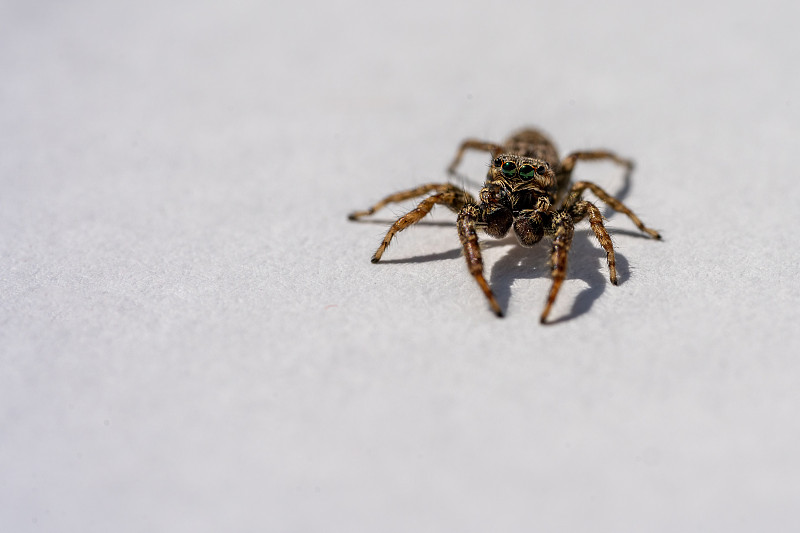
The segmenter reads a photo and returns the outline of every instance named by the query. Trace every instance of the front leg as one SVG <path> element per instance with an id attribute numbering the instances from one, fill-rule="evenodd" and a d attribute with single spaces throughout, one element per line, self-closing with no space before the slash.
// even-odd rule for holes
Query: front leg
<path id="1" fill-rule="evenodd" d="M 503 313 L 496 299 L 483 274 L 483 264 L 475 224 L 478 219 L 478 210 L 475 205 L 467 205 L 460 212 L 457 219 L 457 226 L 460 240 L 463 248 L 464 254 L 470 274 L 473 276 L 488 300 L 492 309 L 498 317 L 502 317 Z"/>
<path id="2" fill-rule="evenodd" d="M 455 173 L 456 169 L 462 158 L 465 151 L 469 149 L 488 151 L 492 153 L 492 157 L 495 157 L 503 152 L 503 147 L 497 144 L 475 139 L 466 139 L 461 145 L 458 150 L 456 155 L 448 168 L 448 173 L 453 174 Z"/>
<path id="3" fill-rule="evenodd" d="M 387 196 L 366 210 L 353 212 L 348 215 L 349 220 L 357 220 L 362 217 L 371 215 L 388 204 L 393 203 L 400 202 L 421 196 L 430 192 L 444 193 L 445 192 L 457 192 L 467 195 L 466 191 L 452 184 L 447 183 L 441 184 L 433 183 L 429 183 L 411 189 L 398 192 Z"/>
<path id="4" fill-rule="evenodd" d="M 590 182 L 577 182 L 572 188 L 562 208 L 565 210 L 573 210 L 576 206 L 582 202 L 581 196 L 584 190 L 588 189 L 604 202 L 616 211 L 621 212 L 628 216 L 633 223 L 643 232 L 655 239 L 660 240 L 661 236 L 658 232 L 645 226 L 642 222 L 628 207 L 595 184 Z"/>
<path id="5" fill-rule="evenodd" d="M 545 323 L 555 299 L 566 276 L 568 256 L 574 233 L 574 224 L 569 214 L 560 211 L 553 219 L 553 228 L 554 232 L 552 252 L 551 251 L 552 271 L 552 284 L 545 307 L 540 318 L 541 324 Z"/>
<path id="6" fill-rule="evenodd" d="M 584 200 L 579 202 L 570 208 L 569 213 L 575 222 L 579 222 L 588 216 L 591 228 L 599 242 L 607 254 L 607 262 L 609 270 L 609 277 L 612 284 L 617 285 L 618 281 L 616 266 L 615 254 L 612 241 L 604 224 L 602 215 L 599 209 L 593 203 Z"/>
<path id="7" fill-rule="evenodd" d="M 395 221 L 388 231 L 386 235 L 371 259 L 372 263 L 376 263 L 380 261 L 381 257 L 393 238 L 395 234 L 416 223 L 424 217 L 432 210 L 435 205 L 440 204 L 445 205 L 454 211 L 458 211 L 463 208 L 465 204 L 471 204 L 475 202 L 470 194 L 453 186 L 453 190 L 430 196 L 421 201 L 416 208 L 406 214 Z"/>

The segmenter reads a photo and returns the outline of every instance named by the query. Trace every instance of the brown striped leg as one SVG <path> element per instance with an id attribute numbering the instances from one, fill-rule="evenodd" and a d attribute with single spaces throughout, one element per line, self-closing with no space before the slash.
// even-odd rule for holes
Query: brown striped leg
<path id="1" fill-rule="evenodd" d="M 475 225 L 478 213 L 474 205 L 468 205 L 458 214 L 457 225 L 460 240 L 463 248 L 464 254 L 470 274 L 473 276 L 488 300 L 491 307 L 494 312 L 498 317 L 502 317 L 503 313 L 483 274 L 483 263 L 476 230 Z"/>
<path id="2" fill-rule="evenodd" d="M 572 172 L 578 160 L 594 160 L 609 159 L 627 168 L 628 172 L 632 170 L 634 165 L 631 160 L 624 159 L 609 151 L 603 150 L 594 150 L 590 151 L 582 151 L 574 152 L 567 156 L 561 163 L 561 167 L 557 174 L 557 181 L 558 187 L 557 200 L 559 201 L 564 198 L 564 194 L 570 182 Z"/>
<path id="3" fill-rule="evenodd" d="M 575 222 L 580 221 L 588 215 L 591 227 L 601 245 L 607 254 L 607 262 L 609 269 L 610 280 L 612 284 L 617 285 L 618 283 L 616 268 L 615 254 L 612 241 L 604 225 L 602 215 L 599 209 L 593 203 L 584 200 L 577 203 L 571 208 L 569 212 Z"/>
<path id="4" fill-rule="evenodd" d="M 604 150 L 594 150 L 590 151 L 580 151 L 574 152 L 567 156 L 562 162 L 562 169 L 566 172 L 571 172 L 578 160 L 594 160 L 609 159 L 620 165 L 625 166 L 628 170 L 632 170 L 634 166 L 633 161 L 619 157 L 612 152 Z"/>
<path id="5" fill-rule="evenodd" d="M 356 220 L 362 217 L 371 215 L 389 203 L 394 203 L 403 201 L 417 197 L 433 191 L 440 193 L 449 192 L 460 192 L 464 194 L 468 194 L 460 188 L 452 184 L 447 183 L 443 184 L 432 183 L 428 183 L 409 190 L 402 191 L 389 195 L 366 210 L 353 212 L 348 215 L 349 220 Z"/>
<path id="6" fill-rule="evenodd" d="M 661 239 L 660 234 L 656 231 L 646 227 L 636 215 L 626 206 L 620 201 L 610 195 L 597 185 L 590 182 L 576 182 L 570 191 L 568 199 L 565 203 L 565 207 L 580 200 L 581 193 L 586 189 L 588 189 L 604 202 L 616 211 L 626 214 L 637 227 L 643 232 L 655 239 Z"/>
<path id="7" fill-rule="evenodd" d="M 467 203 L 474 203 L 474 199 L 468 193 L 453 186 L 453 190 L 430 196 L 421 201 L 417 207 L 395 221 L 388 231 L 386 235 L 371 259 L 372 263 L 377 263 L 380 259 L 396 233 L 401 231 L 416 223 L 428 214 L 436 204 L 443 204 L 455 211 L 460 210 Z"/>
<path id="8" fill-rule="evenodd" d="M 458 165 L 463 157 L 464 152 L 468 149 L 487 151 L 491 152 L 493 157 L 495 157 L 504 151 L 502 146 L 494 143 L 473 139 L 467 139 L 462 143 L 448 169 L 448 173 L 454 174 Z"/>
<path id="9" fill-rule="evenodd" d="M 540 322 L 544 324 L 548 316 L 562 284 L 566 276 L 568 256 L 574 233 L 574 225 L 572 219 L 569 214 L 561 212 L 556 215 L 553 221 L 554 230 L 553 245 L 551 254 L 552 268 L 552 284 L 545 307 L 540 318 Z"/>

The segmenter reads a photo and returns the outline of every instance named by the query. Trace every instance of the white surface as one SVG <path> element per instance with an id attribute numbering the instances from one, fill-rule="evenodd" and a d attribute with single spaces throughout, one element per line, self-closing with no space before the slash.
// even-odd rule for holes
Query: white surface
<path id="1" fill-rule="evenodd" d="M 171 2 L 3 2 L 0 10 L 0 531 L 737 531 L 789 531 L 796 527 L 800 469 L 798 285 L 798 69 L 797 4 L 786 1 L 723 6 L 716 2 L 583 4 L 564 2 L 512 3 L 493 9 L 486 2 L 320 3 Z M 585 226 L 578 232 L 567 281 L 552 315 L 562 321 L 543 328 L 537 321 L 547 290 L 546 245 L 526 252 L 509 240 L 485 244 L 489 276 L 508 318 L 495 319 L 463 264 L 451 213 L 401 234 L 378 267 L 368 261 L 390 220 L 408 206 L 395 206 L 376 217 L 379 223 L 349 223 L 344 215 L 396 190 L 446 178 L 443 170 L 463 137 L 498 139 L 529 123 L 549 130 L 563 151 L 604 146 L 636 159 L 638 166 L 624 200 L 666 238 L 662 244 L 638 237 L 625 217 L 612 216 L 623 284 L 611 287 L 602 255 Z M 617 193 L 624 185 L 617 168 L 586 163 L 575 172 Z M 479 182 L 487 159 L 475 154 L 463 170 Z"/>

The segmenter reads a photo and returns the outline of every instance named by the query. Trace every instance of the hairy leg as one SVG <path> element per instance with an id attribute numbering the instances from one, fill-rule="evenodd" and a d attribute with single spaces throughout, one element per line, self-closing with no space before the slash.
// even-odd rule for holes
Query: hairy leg
<path id="1" fill-rule="evenodd" d="M 646 227 L 636 215 L 626 206 L 620 201 L 610 195 L 597 185 L 590 182 L 576 182 L 573 186 L 564 204 L 563 208 L 568 210 L 581 201 L 581 196 L 584 190 L 588 189 L 604 202 L 616 211 L 626 214 L 637 227 L 643 232 L 655 239 L 661 239 L 660 234 L 656 231 Z"/>
<path id="2" fill-rule="evenodd" d="M 426 198 L 419 203 L 416 208 L 401 217 L 392 224 L 386 235 L 371 259 L 372 263 L 377 263 L 380 259 L 396 233 L 401 231 L 416 223 L 428 214 L 432 210 L 435 205 L 440 204 L 444 205 L 455 211 L 459 211 L 467 204 L 474 204 L 474 199 L 466 192 L 455 187 L 454 190 L 433 195 Z"/>
<path id="3" fill-rule="evenodd" d="M 495 157 L 503 152 L 503 146 L 498 144 L 475 139 L 467 139 L 462 143 L 448 169 L 448 173 L 454 174 L 458 165 L 463 157 L 464 152 L 468 149 L 487 151 L 492 153 L 492 157 Z"/>
<path id="4" fill-rule="evenodd" d="M 568 211 L 576 223 L 582 220 L 588 215 L 591 227 L 599 242 L 607 254 L 607 261 L 611 283 L 617 286 L 618 282 L 616 268 L 615 253 L 611 239 L 603 222 L 603 218 L 601 212 L 593 203 L 584 200 L 577 203 Z"/>
<path id="5" fill-rule="evenodd" d="M 545 323 L 562 284 L 566 276 L 568 256 L 574 233 L 574 225 L 571 217 L 567 213 L 561 212 L 553 218 L 553 227 L 554 233 L 552 250 L 551 254 L 552 268 L 552 284 L 545 307 L 540 318 L 540 323 Z"/>
<path id="6" fill-rule="evenodd" d="M 483 264 L 475 224 L 478 214 L 474 205 L 469 205 L 460 211 L 457 221 L 457 226 L 460 239 L 469 271 L 476 281 L 488 300 L 491 307 L 494 312 L 498 317 L 502 317 L 503 313 L 483 274 Z"/>
<path id="7" fill-rule="evenodd" d="M 612 152 L 605 150 L 592 150 L 590 151 L 577 151 L 572 153 L 565 157 L 561 163 L 560 169 L 557 175 L 558 190 L 557 199 L 562 199 L 570 181 L 572 172 L 578 160 L 588 161 L 608 159 L 626 168 L 629 173 L 632 170 L 634 165 L 632 161 L 618 156 Z"/>
<path id="8" fill-rule="evenodd" d="M 371 215 L 388 204 L 399 202 L 418 197 L 430 192 L 444 193 L 447 192 L 461 193 L 474 203 L 470 195 L 461 188 L 449 183 L 440 184 L 434 183 L 428 183 L 408 190 L 402 191 L 389 195 L 366 210 L 353 212 L 348 215 L 349 220 L 356 220 L 362 217 Z"/>
<path id="9" fill-rule="evenodd" d="M 565 157 L 562 163 L 562 168 L 567 172 L 571 172 L 578 160 L 585 160 L 583 161 L 594 160 L 609 159 L 616 163 L 625 167 L 629 170 L 632 170 L 634 165 L 632 161 L 618 156 L 614 153 L 606 150 L 592 150 L 590 151 L 576 151 Z"/>

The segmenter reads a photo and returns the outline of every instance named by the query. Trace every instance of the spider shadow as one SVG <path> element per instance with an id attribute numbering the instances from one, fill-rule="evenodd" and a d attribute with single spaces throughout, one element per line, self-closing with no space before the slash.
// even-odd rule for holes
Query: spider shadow
<path id="1" fill-rule="evenodd" d="M 577 279 L 581 280 L 588 286 L 576 296 L 568 313 L 562 316 L 548 320 L 549 325 L 576 318 L 588 312 L 594 303 L 611 284 L 609 280 L 605 253 L 589 229 L 582 229 L 575 232 L 569 255 L 568 269 L 566 280 Z M 518 245 L 511 247 L 505 255 L 491 267 L 490 284 L 501 307 L 507 309 L 514 282 L 519 279 L 551 278 L 550 253 L 550 242 L 543 242 L 529 249 Z M 629 263 L 618 251 L 616 257 L 619 284 L 624 283 L 629 277 Z M 547 293 L 542 296 L 542 306 L 546 299 Z M 535 309 L 536 314 L 541 310 Z"/>
<path id="2" fill-rule="evenodd" d="M 377 219 L 371 218 L 367 219 L 362 218 L 354 220 L 348 220 L 349 223 L 366 224 L 372 224 L 385 226 L 388 229 L 393 223 L 397 221 L 397 218 L 389 219 Z M 427 220 L 423 219 L 415 223 L 414 226 L 451 227 L 455 227 L 455 221 L 441 221 Z"/>
<path id="3" fill-rule="evenodd" d="M 514 236 L 510 235 L 502 239 L 495 240 L 484 237 L 481 243 L 482 250 L 500 247 L 508 247 L 508 251 L 494 265 L 488 265 L 491 269 L 489 283 L 502 309 L 506 310 L 511 299 L 512 287 L 517 280 L 544 278 L 551 279 L 550 252 L 552 243 L 543 240 L 539 245 L 529 248 L 520 246 Z M 591 230 L 587 228 L 576 230 L 570 250 L 566 281 L 578 279 L 587 285 L 575 298 L 569 311 L 564 315 L 548 320 L 548 324 L 556 324 L 576 318 L 588 312 L 594 303 L 611 284 L 609 280 L 605 252 L 600 246 Z M 461 247 L 456 247 L 442 252 L 396 259 L 382 260 L 380 264 L 409 264 L 448 260 L 455 260 L 463 256 Z M 626 258 L 616 250 L 616 261 L 619 284 L 625 283 L 630 277 L 629 264 Z M 639 237 L 638 233 L 619 230 L 614 233 Z M 535 306 L 531 310 L 526 307 L 526 312 L 533 312 L 536 317 L 542 309 Z M 545 292 L 540 300 L 543 307 L 548 292 Z"/>
<path id="4" fill-rule="evenodd" d="M 418 255 L 410 257 L 397 259 L 382 259 L 379 264 L 396 264 L 423 263 L 435 261 L 457 259 L 463 256 L 463 250 L 460 246 L 446 251 L 423 255 Z M 510 236 L 499 240 L 489 240 L 485 235 L 481 243 L 481 248 L 486 249 L 509 245 L 517 241 L 512 241 Z M 450 227 L 455 227 L 451 223 Z"/>
<path id="5" fill-rule="evenodd" d="M 455 259 L 462 255 L 461 246 L 450 250 L 424 255 L 420 255 L 403 258 L 393 259 L 382 259 L 379 264 L 398 264 L 421 263 L 444 260 Z M 443 221 L 421 220 L 414 225 L 416 226 L 439 227 L 445 227 L 455 229 L 455 221 Z M 350 222 L 362 224 L 374 224 L 383 226 L 389 228 L 397 219 L 359 219 Z"/>
<path id="6" fill-rule="evenodd" d="M 632 174 L 635 170 L 635 168 L 631 169 L 627 169 L 624 173 L 623 178 L 623 183 L 621 187 L 616 192 L 614 195 L 618 200 L 622 201 L 629 195 L 631 187 L 631 178 Z"/>

